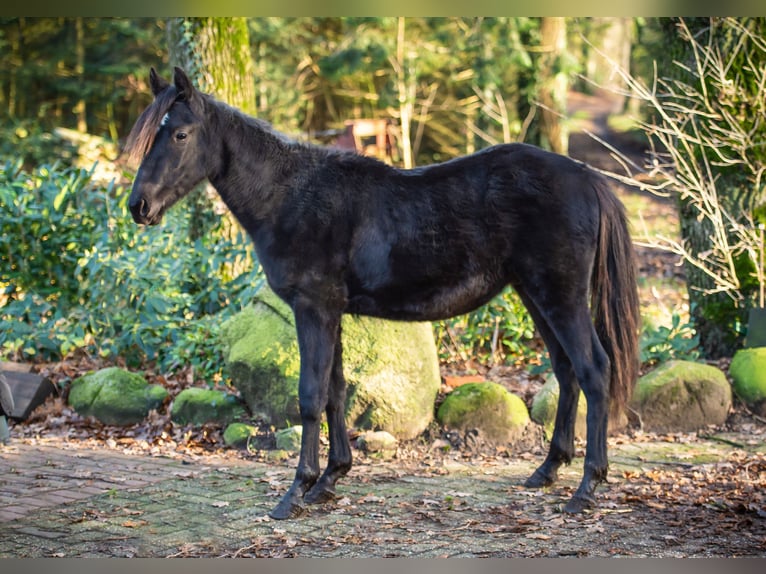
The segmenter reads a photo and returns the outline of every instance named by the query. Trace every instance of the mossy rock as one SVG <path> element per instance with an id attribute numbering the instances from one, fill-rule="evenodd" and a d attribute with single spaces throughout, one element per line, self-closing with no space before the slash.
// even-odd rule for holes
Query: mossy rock
<path id="1" fill-rule="evenodd" d="M 364 430 L 387 431 L 399 440 L 410 440 L 421 434 L 433 420 L 434 404 L 441 385 L 438 357 L 431 324 L 387 321 L 375 318 L 344 316 L 343 323 L 344 374 L 348 385 L 346 420 L 349 426 Z"/>
<path id="2" fill-rule="evenodd" d="M 554 375 L 550 375 L 533 399 L 530 411 L 531 419 L 542 426 L 547 440 L 551 440 L 554 429 L 560 391 L 558 381 Z M 583 392 L 580 390 L 575 427 L 575 436 L 584 439 L 587 433 L 587 402 Z"/>
<path id="3" fill-rule="evenodd" d="M 302 436 L 302 425 L 295 425 L 278 431 L 275 433 L 276 447 L 279 450 L 290 451 L 295 452 L 300 451 Z"/>
<path id="4" fill-rule="evenodd" d="M 221 335 L 225 356 L 233 384 L 238 390 L 254 416 L 264 418 L 274 425 L 282 426 L 286 421 L 293 424 L 300 423 L 298 400 L 298 381 L 300 369 L 300 361 L 294 321 L 291 310 L 269 289 L 263 288 L 259 292 L 253 305 L 248 306 L 221 326 Z"/>
<path id="5" fill-rule="evenodd" d="M 392 435 L 385 431 L 364 431 L 357 439 L 356 443 L 358 448 L 375 458 L 388 459 L 392 458 L 396 455 L 398 448 L 398 440 Z"/>
<path id="6" fill-rule="evenodd" d="M 732 402 L 731 386 L 721 370 L 709 365 L 687 361 L 669 361 L 638 380 L 630 406 L 639 413 L 645 430 L 656 432 L 689 432 L 711 425 L 721 425 L 727 418 Z"/>
<path id="7" fill-rule="evenodd" d="M 198 388 L 188 388 L 180 392 L 175 398 L 171 411 L 171 418 L 173 422 L 184 425 L 189 424 L 200 426 L 207 423 L 219 423 L 224 425 L 246 416 L 246 411 L 237 396 L 217 390 Z"/>
<path id="8" fill-rule="evenodd" d="M 438 421 L 445 427 L 463 432 L 470 429 L 478 429 L 487 441 L 498 445 L 515 442 L 523 433 L 530 421 L 529 413 L 522 399 L 508 391 L 499 384 L 489 381 L 477 383 L 469 383 L 459 386 L 449 394 L 439 408 L 437 415 Z"/>
<path id="9" fill-rule="evenodd" d="M 347 385 L 346 420 L 348 425 L 365 430 L 385 430 L 401 439 L 411 439 L 419 435 L 433 419 L 433 405 L 441 383 L 437 355 L 432 328 L 429 323 L 406 323 L 346 315 L 342 321 L 343 363 Z M 238 388 L 253 414 L 265 417 L 272 425 L 299 424 L 298 387 L 300 360 L 293 316 L 290 308 L 266 287 L 259 291 L 256 302 L 225 323 L 222 328 L 222 340 L 233 383 Z"/>
<path id="10" fill-rule="evenodd" d="M 754 412 L 760 416 L 766 417 L 766 347 L 759 347 L 738 350 L 732 359 L 729 370 L 733 383 L 733 389 L 736 395 Z"/>
<path id="11" fill-rule="evenodd" d="M 169 394 L 161 385 L 149 385 L 143 377 L 116 367 L 110 367 L 78 378 L 73 381 L 69 393 L 68 403 L 81 416 L 92 416 L 106 424 L 125 426 L 140 422 L 154 409 L 158 409 Z"/>
<path id="12" fill-rule="evenodd" d="M 251 425 L 239 422 L 235 422 L 228 425 L 223 434 L 224 443 L 228 446 L 238 448 L 243 448 L 247 446 L 249 439 L 257 434 L 257 428 Z"/>

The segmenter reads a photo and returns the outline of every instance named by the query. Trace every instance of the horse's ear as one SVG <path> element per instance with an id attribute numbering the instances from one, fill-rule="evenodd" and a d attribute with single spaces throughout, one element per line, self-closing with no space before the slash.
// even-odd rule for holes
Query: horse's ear
<path id="1" fill-rule="evenodd" d="M 155 69 L 152 67 L 150 70 L 149 81 L 152 92 L 155 97 L 165 90 L 169 85 L 167 81 L 159 77 Z"/>
<path id="2" fill-rule="evenodd" d="M 195 89 L 183 69 L 179 67 L 174 67 L 174 83 L 180 98 L 181 97 L 190 102 L 194 99 Z"/>

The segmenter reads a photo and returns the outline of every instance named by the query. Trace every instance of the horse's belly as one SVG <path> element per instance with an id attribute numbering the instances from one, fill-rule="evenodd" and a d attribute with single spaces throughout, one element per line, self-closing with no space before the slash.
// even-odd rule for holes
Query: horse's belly
<path id="1" fill-rule="evenodd" d="M 466 313 L 486 303 L 504 287 L 504 283 L 488 280 L 484 277 L 476 276 L 464 279 L 448 285 L 435 284 L 409 285 L 392 285 L 369 292 L 350 293 L 347 312 L 352 314 L 367 315 L 396 320 L 421 321 L 431 321 L 443 319 Z"/>

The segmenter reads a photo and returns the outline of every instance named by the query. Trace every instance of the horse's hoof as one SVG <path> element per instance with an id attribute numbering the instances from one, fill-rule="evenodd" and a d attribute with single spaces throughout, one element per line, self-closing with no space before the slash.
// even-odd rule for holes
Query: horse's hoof
<path id="1" fill-rule="evenodd" d="M 577 514 L 581 513 L 585 510 L 590 509 L 596 506 L 596 502 L 594 498 L 588 498 L 580 496 L 573 496 L 564 507 L 564 512 L 570 514 Z"/>
<path id="2" fill-rule="evenodd" d="M 324 486 L 320 486 L 320 483 L 318 483 L 306 493 L 303 500 L 307 504 L 322 504 L 333 500 L 337 497 L 334 490 L 332 487 Z"/>
<path id="3" fill-rule="evenodd" d="M 292 498 L 284 497 L 272 511 L 268 513 L 269 517 L 276 520 L 282 520 L 298 518 L 300 516 L 306 511 L 305 506 L 301 503 L 296 503 Z"/>
<path id="4" fill-rule="evenodd" d="M 525 481 L 524 486 L 527 488 L 541 488 L 545 487 L 550 486 L 555 483 L 556 477 L 551 477 L 538 469 Z"/>

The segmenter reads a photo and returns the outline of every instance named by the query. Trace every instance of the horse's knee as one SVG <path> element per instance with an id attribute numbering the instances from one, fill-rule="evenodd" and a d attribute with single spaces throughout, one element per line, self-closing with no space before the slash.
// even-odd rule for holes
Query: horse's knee
<path id="1" fill-rule="evenodd" d="M 324 405 L 320 397 L 311 395 L 312 396 L 303 396 L 299 397 L 299 410 L 302 422 L 304 425 L 309 424 L 318 424 L 324 409 Z"/>

